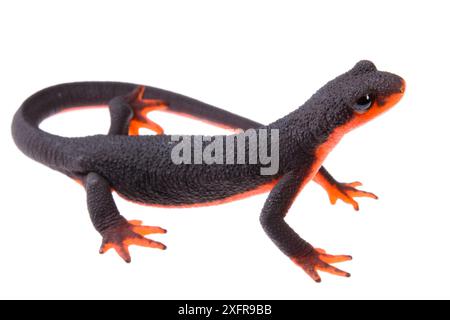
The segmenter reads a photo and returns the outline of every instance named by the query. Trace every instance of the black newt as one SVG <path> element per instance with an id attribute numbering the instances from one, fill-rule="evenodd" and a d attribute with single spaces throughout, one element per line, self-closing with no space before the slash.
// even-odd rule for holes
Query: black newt
<path id="1" fill-rule="evenodd" d="M 25 101 L 15 115 L 12 124 L 12 135 L 17 146 L 28 156 L 80 182 L 85 187 L 89 212 L 94 226 L 103 238 L 100 254 L 112 248 L 127 262 L 131 261 L 128 246 L 133 245 L 164 249 L 164 245 L 144 236 L 155 233 L 165 233 L 164 228 L 145 226 L 139 221 L 127 221 L 119 212 L 110 193 L 114 191 L 127 199 L 143 204 L 162 206 L 185 206 L 210 205 L 238 199 L 265 191 L 271 191 L 260 215 L 261 226 L 281 251 L 289 257 L 316 281 L 320 282 L 318 270 L 349 277 L 348 273 L 334 267 L 330 264 L 350 260 L 350 256 L 342 255 L 334 256 L 314 247 L 304 240 L 285 222 L 284 218 L 295 198 L 307 183 L 314 180 L 326 189 L 333 204 L 339 198 L 359 210 L 354 197 L 366 197 L 377 198 L 374 194 L 358 190 L 359 183 L 338 183 L 321 164 L 327 155 L 346 133 L 376 117 L 396 104 L 404 93 L 405 83 L 402 78 L 391 73 L 379 71 L 371 61 L 360 61 L 352 69 L 329 82 L 319 90 L 303 105 L 284 117 L 267 126 L 182 95 L 156 88 L 116 82 L 84 82 L 61 84 L 38 91 Z M 172 136 L 164 134 L 162 127 L 145 117 L 151 110 L 163 110 L 193 117 L 229 128 L 279 130 L 279 171 L 271 175 L 261 175 L 261 164 L 176 164 L 171 160 Z M 73 108 L 108 104 L 112 121 L 108 134 L 73 138 L 57 136 L 39 129 L 40 122 L 53 114 Z M 138 136 L 141 127 L 155 131 L 158 135 Z"/>

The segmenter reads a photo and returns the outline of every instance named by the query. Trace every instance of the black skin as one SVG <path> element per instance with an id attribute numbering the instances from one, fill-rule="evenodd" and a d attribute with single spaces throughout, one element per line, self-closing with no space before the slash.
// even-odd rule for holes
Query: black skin
<path id="1" fill-rule="evenodd" d="M 367 95 L 381 104 L 385 98 L 403 90 L 403 80 L 394 74 L 378 71 L 370 61 L 360 61 L 354 68 L 326 84 L 303 105 L 284 117 L 267 126 L 193 99 L 172 92 L 145 86 L 144 97 L 139 96 L 142 91 L 137 85 L 117 82 L 86 82 L 63 84 L 45 89 L 28 98 L 16 113 L 12 126 L 12 135 L 17 146 L 28 156 L 83 183 L 86 189 L 88 208 L 94 227 L 103 237 L 102 253 L 112 247 L 129 263 L 130 259 L 127 247 L 130 243 L 163 249 L 164 245 L 143 236 L 150 233 L 164 233 L 163 229 L 155 227 L 145 227 L 136 222 L 129 223 L 118 211 L 111 194 L 112 189 L 131 201 L 152 205 L 178 206 L 214 203 L 258 188 L 271 183 L 276 183 L 269 195 L 262 211 L 260 220 L 265 231 L 279 249 L 303 268 L 315 281 L 320 281 L 316 269 L 346 276 L 350 275 L 331 266 L 327 263 L 345 261 L 347 256 L 332 257 L 314 248 L 301 237 L 283 220 L 300 189 L 317 174 L 333 185 L 339 184 L 318 162 L 316 152 L 327 140 L 334 130 L 349 123 L 361 110 L 361 99 Z M 263 128 L 279 130 L 279 172 L 271 176 L 260 175 L 261 165 L 173 164 L 170 157 L 172 147 L 170 135 L 128 136 L 130 122 L 144 105 L 141 98 L 163 101 L 169 111 L 178 112 L 232 128 Z M 40 122 L 51 115 L 71 107 L 109 104 L 111 123 L 108 134 L 76 138 L 62 137 L 50 134 L 39 129 Z"/>

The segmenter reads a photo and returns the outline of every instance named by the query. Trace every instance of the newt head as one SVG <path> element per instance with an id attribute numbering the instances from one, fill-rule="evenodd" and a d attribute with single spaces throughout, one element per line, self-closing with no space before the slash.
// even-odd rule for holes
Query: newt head
<path id="1" fill-rule="evenodd" d="M 350 77 L 354 77 L 353 81 L 359 81 L 353 100 L 349 104 L 350 108 L 353 112 L 353 115 L 346 125 L 348 130 L 355 128 L 371 120 L 390 109 L 400 101 L 405 91 L 405 81 L 400 77 L 394 74 L 388 72 L 378 71 L 373 63 L 369 61 L 359 61 L 349 73 Z"/>
<path id="2" fill-rule="evenodd" d="M 302 137 L 313 136 L 307 140 L 309 144 L 314 144 L 319 163 L 324 160 L 327 154 L 332 150 L 345 134 L 380 115 L 393 107 L 403 96 L 405 89 L 405 82 L 401 77 L 391 73 L 377 70 L 376 66 L 371 61 L 361 60 L 352 69 L 330 81 L 320 89 L 306 102 L 304 106 L 299 108 L 296 118 L 307 119 L 305 124 L 303 120 L 300 126 L 308 128 L 308 134 L 303 134 Z"/>
<path id="3" fill-rule="evenodd" d="M 329 82 L 314 94 L 308 102 L 308 113 L 312 114 L 309 118 L 314 118 L 321 123 L 325 124 L 329 130 L 333 131 L 330 137 L 334 140 L 339 140 L 344 134 L 357 127 L 373 119 L 391 108 L 400 100 L 404 93 L 405 89 L 405 82 L 401 77 L 391 73 L 377 70 L 376 66 L 372 62 L 365 60 L 361 60 L 352 69 Z M 330 136 L 329 133 L 322 137 L 325 140 L 329 140 Z M 322 129 L 319 133 L 324 133 Z"/>

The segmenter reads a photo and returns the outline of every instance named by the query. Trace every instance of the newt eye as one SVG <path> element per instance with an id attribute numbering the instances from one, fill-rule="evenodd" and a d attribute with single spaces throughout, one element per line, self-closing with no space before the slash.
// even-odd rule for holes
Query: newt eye
<path id="1" fill-rule="evenodd" d="M 368 95 L 363 96 L 357 100 L 357 101 L 353 107 L 354 110 L 359 113 L 362 113 L 366 111 L 370 108 L 372 104 L 372 100 L 371 96 L 367 94 Z"/>

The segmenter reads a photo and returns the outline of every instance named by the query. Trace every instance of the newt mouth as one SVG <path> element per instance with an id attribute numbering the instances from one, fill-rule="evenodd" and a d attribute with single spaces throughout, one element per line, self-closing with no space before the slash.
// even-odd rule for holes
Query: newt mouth
<path id="1" fill-rule="evenodd" d="M 401 94 L 405 94 L 404 93 L 406 89 L 406 81 L 403 79 L 401 79 L 401 83 L 402 83 L 400 88 L 399 91 Z"/>

